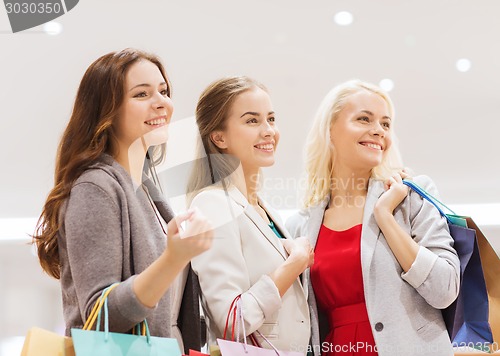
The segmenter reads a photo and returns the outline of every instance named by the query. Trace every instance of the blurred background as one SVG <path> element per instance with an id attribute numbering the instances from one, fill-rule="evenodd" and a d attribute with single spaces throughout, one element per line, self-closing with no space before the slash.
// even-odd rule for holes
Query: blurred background
<path id="1" fill-rule="evenodd" d="M 192 159 L 196 137 L 193 115 L 198 96 L 209 83 L 222 76 L 239 74 L 252 76 L 266 85 L 270 91 L 281 135 L 276 164 L 265 171 L 264 196 L 286 216 L 300 205 L 303 145 L 315 111 L 324 96 L 334 85 L 353 77 L 378 84 L 389 91 L 396 108 L 396 130 L 405 164 L 417 174 L 427 174 L 436 182 L 443 200 L 462 214 L 472 215 L 496 249 L 500 252 L 500 201 L 498 145 L 500 119 L 497 107 L 500 102 L 499 80 L 500 76 L 500 2 L 496 0 L 467 1 L 463 0 L 381 0 L 377 1 L 319 0 L 307 2 L 291 0 L 186 0 L 182 1 L 82 0 L 73 10 L 49 23 L 13 35 L 5 9 L 0 8 L 0 134 L 0 346 L 0 356 L 18 355 L 28 327 L 37 326 L 63 333 L 64 327 L 59 284 L 41 271 L 29 241 L 46 196 L 52 187 L 56 148 L 71 111 L 77 87 L 86 68 L 101 55 L 128 47 L 135 47 L 156 53 L 164 62 L 173 85 L 174 113 L 164 172 L 173 172 L 176 167 Z M 183 185 L 175 174 L 165 174 L 164 188 Z M 184 197 L 174 192 L 169 196 L 176 210 L 182 210 Z"/>

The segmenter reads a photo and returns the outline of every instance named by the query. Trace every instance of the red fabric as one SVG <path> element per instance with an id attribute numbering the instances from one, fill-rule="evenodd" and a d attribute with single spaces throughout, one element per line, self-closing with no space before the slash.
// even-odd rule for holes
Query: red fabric
<path id="1" fill-rule="evenodd" d="M 190 349 L 189 351 L 189 355 L 182 355 L 185 356 L 210 356 L 210 355 L 193 350 Z"/>
<path id="2" fill-rule="evenodd" d="M 364 296 L 360 254 L 360 242 L 362 225 L 361 224 L 344 231 L 333 231 L 322 224 L 315 249 L 315 261 L 311 269 L 311 279 L 320 311 L 327 315 L 331 326 L 326 339 L 321 341 L 322 356 L 339 355 L 356 355 L 377 356 L 375 343 L 368 318 Z"/>

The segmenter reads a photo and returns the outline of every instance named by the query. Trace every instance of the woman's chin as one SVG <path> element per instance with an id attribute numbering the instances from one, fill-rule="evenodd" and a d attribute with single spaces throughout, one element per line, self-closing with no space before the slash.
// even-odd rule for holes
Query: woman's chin
<path id="1" fill-rule="evenodd" d="M 162 127 L 160 127 L 149 132 L 144 135 L 144 138 L 148 146 L 155 146 L 167 143 L 169 137 L 168 132 L 168 130 L 166 126 Z"/>
<path id="2" fill-rule="evenodd" d="M 268 159 L 270 160 L 266 160 L 262 162 L 261 161 L 260 167 L 264 168 L 273 166 L 275 164 L 275 160 L 273 159 Z"/>

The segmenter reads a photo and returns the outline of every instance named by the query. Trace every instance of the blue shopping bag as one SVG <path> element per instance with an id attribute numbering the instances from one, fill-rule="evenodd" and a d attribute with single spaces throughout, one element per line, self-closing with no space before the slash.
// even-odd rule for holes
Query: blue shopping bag
<path id="1" fill-rule="evenodd" d="M 177 340 L 172 338 L 155 337 L 150 335 L 149 328 L 145 319 L 143 323 L 144 335 L 138 335 L 110 332 L 109 327 L 107 297 L 111 291 L 118 284 L 114 284 L 103 291 L 103 293 L 97 302 L 86 323 L 83 329 L 72 328 L 71 332 L 76 356 L 158 356 L 162 355 L 175 356 L 181 356 L 181 352 Z M 104 309 L 104 331 L 99 330 L 102 309 Z M 97 317 L 97 327 L 95 331 L 91 330 Z"/>
<path id="2" fill-rule="evenodd" d="M 457 252 L 460 262 L 460 288 L 458 297 L 450 306 L 442 311 L 443 317 L 452 343 L 457 346 L 472 345 L 478 349 L 489 350 L 489 345 L 493 344 L 493 337 L 489 321 L 489 308 L 488 295 L 476 235 L 476 230 L 468 227 L 467 220 L 471 218 L 457 215 L 450 209 L 411 180 L 404 180 L 402 182 L 436 207 L 442 216 L 446 218 L 449 227 L 450 233 L 454 240 L 454 247 Z M 442 208 L 447 209 L 451 214 L 445 213 Z"/>

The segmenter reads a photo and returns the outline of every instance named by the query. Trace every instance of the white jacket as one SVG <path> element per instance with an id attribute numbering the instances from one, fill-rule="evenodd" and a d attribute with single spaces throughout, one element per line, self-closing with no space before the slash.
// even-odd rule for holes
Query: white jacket
<path id="1" fill-rule="evenodd" d="M 286 252 L 280 240 L 238 189 L 230 188 L 227 193 L 221 189 L 213 188 L 199 193 L 192 202 L 191 207 L 198 207 L 213 224 L 215 228 L 213 245 L 210 249 L 192 260 L 192 266 L 200 281 L 202 302 L 209 329 L 209 344 L 215 344 L 217 338 L 222 338 L 227 315 L 231 304 L 235 297 L 241 294 L 241 299 L 247 335 L 258 329 L 277 348 L 281 350 L 306 351 L 310 337 L 310 327 L 309 310 L 305 294 L 298 278 L 281 298 L 275 284 L 268 275 L 286 260 Z M 266 211 L 284 237 L 291 238 L 280 221 L 277 213 L 273 212 L 261 199 L 260 204 Z M 263 347 L 269 347 L 263 340 L 259 340 Z M 232 322 L 232 318 L 229 323 L 229 338 Z"/>

